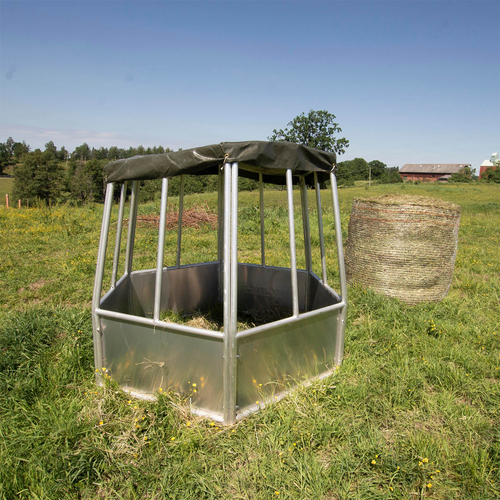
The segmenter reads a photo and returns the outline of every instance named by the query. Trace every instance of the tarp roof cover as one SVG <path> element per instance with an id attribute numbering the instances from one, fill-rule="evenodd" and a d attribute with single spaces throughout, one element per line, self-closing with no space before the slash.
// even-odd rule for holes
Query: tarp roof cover
<path id="1" fill-rule="evenodd" d="M 247 141 L 243 142 L 228 142 L 162 154 L 139 156 L 118 160 L 109 163 L 104 167 L 108 182 L 120 182 L 130 180 L 144 180 L 175 176 L 183 174 L 217 174 L 219 166 L 224 162 L 239 162 L 240 175 L 258 180 L 258 174 L 263 173 L 263 181 L 278 184 L 284 184 L 286 170 L 291 168 L 293 175 L 302 175 L 308 172 L 319 172 L 319 181 L 326 181 L 336 162 L 336 154 L 332 152 L 326 152 L 294 143 L 286 142 Z M 312 178 L 307 180 L 312 183 Z"/>

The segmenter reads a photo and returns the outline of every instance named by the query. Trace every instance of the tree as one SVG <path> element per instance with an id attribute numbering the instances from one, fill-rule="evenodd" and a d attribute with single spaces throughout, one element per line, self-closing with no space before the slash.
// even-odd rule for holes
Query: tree
<path id="1" fill-rule="evenodd" d="M 91 158 L 91 150 L 87 143 L 83 143 L 82 145 L 76 148 L 72 154 L 72 158 L 73 157 L 77 159 L 87 160 Z"/>
<path id="2" fill-rule="evenodd" d="M 69 155 L 69 153 L 63 145 L 58 153 L 57 157 L 60 161 L 64 161 L 68 159 Z"/>
<path id="3" fill-rule="evenodd" d="M 26 154 L 22 164 L 15 167 L 14 172 L 13 197 L 16 199 L 39 198 L 43 200 L 49 205 L 59 197 L 61 192 L 62 177 L 63 171 L 54 155 L 51 151 L 41 152 L 38 148 L 35 152 Z"/>
<path id="4" fill-rule="evenodd" d="M 372 179 L 380 179 L 386 172 L 387 174 L 387 165 L 382 162 L 378 160 L 373 160 L 369 162 L 369 166 L 371 169 L 371 175 Z"/>
<path id="5" fill-rule="evenodd" d="M 107 163 L 107 159 L 101 160 L 92 159 L 84 162 L 82 159 L 71 161 L 68 170 L 68 179 L 67 184 L 73 198 L 83 203 L 88 202 L 102 202 L 104 199 L 105 184 L 103 166 Z"/>
<path id="6" fill-rule="evenodd" d="M 488 167 L 484 173 L 482 174 L 481 179 L 482 181 L 489 182 L 500 183 L 500 163 L 499 163 L 494 167 Z"/>
<path id="7" fill-rule="evenodd" d="M 312 110 L 306 115 L 303 113 L 295 118 L 287 124 L 289 128 L 277 130 L 275 128 L 272 135 L 267 138 L 272 141 L 284 141 L 296 143 L 325 151 L 334 152 L 338 154 L 343 154 L 349 145 L 349 141 L 344 138 L 336 139 L 335 134 L 343 130 L 334 121 L 336 116 L 326 111 L 316 111 Z"/>
<path id="8" fill-rule="evenodd" d="M 464 166 L 459 172 L 451 174 L 450 180 L 453 182 L 471 182 L 472 180 L 472 171 L 469 166 Z"/>
<path id="9" fill-rule="evenodd" d="M 369 165 L 367 161 L 362 158 L 354 158 L 356 159 L 344 161 L 337 164 L 337 175 L 338 179 L 347 180 L 368 180 L 369 174 Z"/>
<path id="10" fill-rule="evenodd" d="M 2 174 L 5 168 L 12 164 L 11 162 L 12 156 L 6 144 L 1 142 L 0 147 L 0 174 Z"/>
<path id="11" fill-rule="evenodd" d="M 29 153 L 30 150 L 30 146 L 26 144 L 26 143 L 23 139 L 23 142 L 16 142 L 13 146 L 13 155 L 16 162 L 18 162 L 22 159 L 23 155 Z"/>
<path id="12" fill-rule="evenodd" d="M 57 148 L 54 143 L 53 141 L 49 141 L 49 142 L 45 144 L 45 151 L 53 153 L 56 158 L 58 153 Z"/>

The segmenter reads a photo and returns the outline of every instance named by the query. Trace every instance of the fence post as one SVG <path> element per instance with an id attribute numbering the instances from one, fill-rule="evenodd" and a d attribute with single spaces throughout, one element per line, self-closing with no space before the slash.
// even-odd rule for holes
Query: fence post
<path id="1" fill-rule="evenodd" d="M 8 194 L 4 195 L 6 196 L 6 207 L 8 210 L 9 206 L 9 196 Z"/>
<path id="2" fill-rule="evenodd" d="M 21 206 L 21 199 L 18 199 L 18 207 L 20 210 Z"/>

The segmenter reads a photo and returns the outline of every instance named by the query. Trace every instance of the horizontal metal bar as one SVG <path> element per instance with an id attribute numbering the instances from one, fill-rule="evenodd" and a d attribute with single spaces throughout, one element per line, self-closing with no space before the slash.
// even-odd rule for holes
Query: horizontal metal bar
<path id="1" fill-rule="evenodd" d="M 292 316 L 273 322 L 250 329 L 238 332 L 236 336 L 237 340 L 253 335 L 257 334 L 270 329 L 270 328 L 279 326 L 287 324 L 292 324 L 300 320 L 312 317 L 338 309 L 342 309 L 346 305 L 344 301 L 316 310 L 303 313 L 298 316 Z"/>
<path id="2" fill-rule="evenodd" d="M 224 338 L 223 332 L 219 332 L 201 329 L 173 323 L 169 323 L 162 321 L 155 321 L 152 319 L 134 315 L 130 315 L 113 311 L 104 310 L 99 308 L 95 310 L 95 314 L 99 316 L 114 319 L 156 327 L 165 328 L 176 331 L 176 332 L 189 334 L 221 340 Z"/>

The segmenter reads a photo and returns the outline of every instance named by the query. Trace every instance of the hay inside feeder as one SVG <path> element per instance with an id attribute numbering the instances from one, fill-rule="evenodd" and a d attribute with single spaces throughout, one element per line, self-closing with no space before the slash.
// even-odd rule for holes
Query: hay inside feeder
<path id="1" fill-rule="evenodd" d="M 398 298 L 408 304 L 415 304 L 422 301 L 441 301 L 446 295 L 451 283 L 456 255 L 461 208 L 455 204 L 428 197 L 404 195 L 385 195 L 378 198 L 354 199 L 349 226 L 349 235 L 346 245 L 345 260 L 347 281 L 351 284 L 360 284 L 385 295 Z"/>

